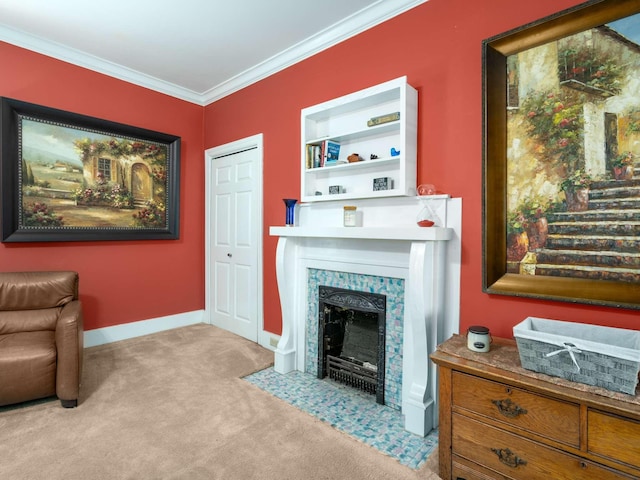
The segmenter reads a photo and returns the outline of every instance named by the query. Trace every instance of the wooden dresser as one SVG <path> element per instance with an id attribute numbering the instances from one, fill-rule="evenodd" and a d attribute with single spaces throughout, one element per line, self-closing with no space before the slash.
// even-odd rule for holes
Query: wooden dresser
<path id="1" fill-rule="evenodd" d="M 439 454 L 440 476 L 444 479 L 463 480 L 511 479 L 542 480 L 560 479 L 575 480 L 583 479 L 598 480 L 640 478 L 640 398 L 580 384 L 522 369 L 514 340 L 494 339 L 489 353 L 477 353 L 467 350 L 465 336 L 455 335 L 440 346 L 430 358 L 439 366 Z"/>

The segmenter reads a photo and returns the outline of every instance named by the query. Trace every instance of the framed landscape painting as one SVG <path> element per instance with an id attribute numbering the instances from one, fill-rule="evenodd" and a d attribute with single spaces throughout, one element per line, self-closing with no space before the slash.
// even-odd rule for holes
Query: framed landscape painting
<path id="1" fill-rule="evenodd" d="M 521 296 L 640 309 L 640 3 L 636 0 L 604 0 L 590 2 L 483 41 L 483 290 L 488 293 Z"/>
<path id="2" fill-rule="evenodd" d="M 19 242 L 164 239 L 177 239 L 179 234 L 179 184 L 180 138 L 174 136 L 2 97 L 0 122 L 0 183 L 2 203 L 2 242 Z"/>

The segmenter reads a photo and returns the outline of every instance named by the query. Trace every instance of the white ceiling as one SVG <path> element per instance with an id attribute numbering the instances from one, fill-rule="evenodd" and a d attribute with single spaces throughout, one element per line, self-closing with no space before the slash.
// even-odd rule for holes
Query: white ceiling
<path id="1" fill-rule="evenodd" d="M 0 40 L 202 105 L 208 104 L 420 4 L 428 0 L 81 0 L 0 0 Z"/>

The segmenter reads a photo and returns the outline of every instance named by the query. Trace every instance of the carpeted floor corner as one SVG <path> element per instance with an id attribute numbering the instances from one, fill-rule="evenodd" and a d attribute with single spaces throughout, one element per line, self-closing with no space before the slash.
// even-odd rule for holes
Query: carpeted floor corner
<path id="1" fill-rule="evenodd" d="M 53 399 L 0 408 L 0 479 L 23 480 L 183 479 L 194 480 L 302 480 L 307 479 L 434 480 L 438 478 L 426 465 L 414 470 L 247 382 L 242 377 L 269 367 L 273 361 L 273 353 L 254 343 L 210 325 L 200 324 L 87 349 L 79 408 L 64 409 Z"/>

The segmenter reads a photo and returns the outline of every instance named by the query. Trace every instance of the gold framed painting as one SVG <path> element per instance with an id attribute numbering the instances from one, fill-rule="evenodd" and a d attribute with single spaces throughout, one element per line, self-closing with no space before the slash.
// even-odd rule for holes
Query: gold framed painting
<path id="1" fill-rule="evenodd" d="M 628 308 L 640 309 L 640 0 L 603 0 L 589 2 L 483 41 L 483 292 Z"/>

